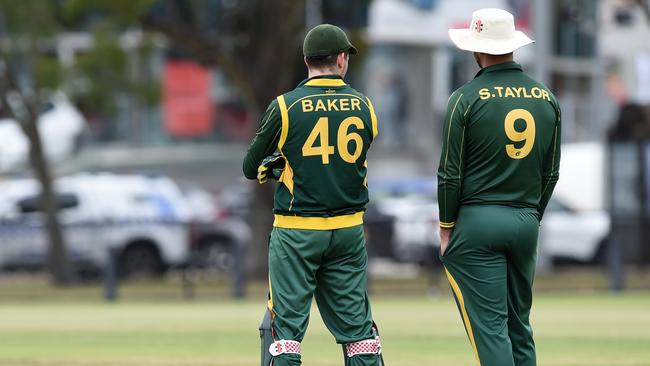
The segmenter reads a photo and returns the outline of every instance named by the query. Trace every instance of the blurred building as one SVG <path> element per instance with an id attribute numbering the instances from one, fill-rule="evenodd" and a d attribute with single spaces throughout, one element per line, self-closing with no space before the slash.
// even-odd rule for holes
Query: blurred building
<path id="1" fill-rule="evenodd" d="M 473 10 L 483 7 L 493 7 L 510 8 L 505 0 L 478 1 L 468 0 L 410 1 L 388 0 L 374 0 L 370 6 L 367 38 L 370 48 L 364 74 L 365 83 L 363 89 L 374 101 L 380 125 L 378 142 L 371 152 L 373 166 L 369 174 L 384 175 L 394 175 L 396 166 L 404 176 L 433 175 L 437 165 L 440 136 L 447 99 L 453 90 L 468 81 L 477 70 L 471 54 L 455 50 L 447 35 L 447 29 L 454 27 L 468 27 Z"/>
<path id="2" fill-rule="evenodd" d="M 617 104 L 608 97 L 606 86 L 608 55 L 617 54 L 616 48 L 630 48 L 629 43 L 608 32 L 609 24 L 605 24 L 604 15 L 615 1 L 581 0 L 572 1 L 501 0 L 481 1 L 465 0 L 413 1 L 391 0 L 376 0 L 371 4 L 367 34 L 371 49 L 365 72 L 366 92 L 375 99 L 384 134 L 379 140 L 380 151 L 374 152 L 379 160 L 387 162 L 385 170 L 374 167 L 374 174 L 395 174 L 391 167 L 399 165 L 406 175 L 432 175 L 438 160 L 440 133 L 447 99 L 453 90 L 470 80 L 478 70 L 470 53 L 457 51 L 448 39 L 447 28 L 467 27 L 473 11 L 479 8 L 496 7 L 507 9 L 515 14 L 517 26 L 537 40 L 536 44 L 517 51 L 515 57 L 531 75 L 550 86 L 558 98 L 563 110 L 563 142 L 586 141 L 602 141 L 617 112 Z M 626 51 L 618 54 L 620 68 L 630 70 L 634 68 Z M 642 21 L 638 9 L 634 18 Z M 637 24 L 636 32 L 646 31 Z M 644 37 L 637 36 L 638 42 L 643 43 Z M 629 34 L 617 36 L 628 39 Z M 636 76 L 626 76 L 637 81 Z"/>
<path id="3" fill-rule="evenodd" d="M 608 94 L 620 104 L 630 102 L 642 105 L 650 105 L 650 41 L 648 37 L 650 33 L 650 17 L 646 16 L 635 4 L 628 1 L 616 0 L 601 1 L 600 10 L 600 24 L 598 32 L 602 54 L 608 65 Z"/>
<path id="4" fill-rule="evenodd" d="M 452 91 L 472 78 L 478 69 L 470 53 L 456 50 L 448 39 L 447 28 L 468 26 L 473 10 L 485 7 L 506 8 L 515 14 L 518 27 L 537 40 L 536 44 L 518 51 L 515 57 L 533 76 L 547 84 L 557 95 L 563 110 L 563 141 L 604 141 L 606 131 L 616 117 L 620 105 L 630 100 L 646 103 L 650 100 L 650 44 L 647 40 L 650 24 L 633 1 L 620 0 L 307 0 L 305 27 L 324 21 L 346 26 L 362 47 L 362 54 L 353 60 L 363 65 L 351 69 L 349 78 L 354 86 L 373 98 L 381 126 L 379 138 L 371 151 L 371 175 L 429 176 L 435 174 L 439 151 L 440 132 L 447 100 Z M 58 167 L 60 171 L 103 170 L 131 172 L 160 171 L 176 177 L 191 178 L 216 187 L 240 175 L 240 159 L 257 124 L 244 106 L 237 90 L 229 84 L 227 76 L 217 68 L 203 67 L 161 36 L 148 34 L 136 28 L 123 29 L 117 43 L 126 56 L 128 79 L 140 85 L 160 84 L 160 102 L 148 107 L 122 95 L 114 95 L 119 111 L 109 119 L 86 115 L 88 126 L 81 153 Z M 49 56 L 68 66 L 93 47 L 92 26 L 95 13 L 85 15 L 73 31 L 59 34 Z M 219 12 L 226 1 L 206 0 L 206 29 L 215 29 Z M 304 69 L 295 70 L 298 81 L 304 74 Z M 151 51 L 145 55 L 140 50 L 147 46 Z"/>

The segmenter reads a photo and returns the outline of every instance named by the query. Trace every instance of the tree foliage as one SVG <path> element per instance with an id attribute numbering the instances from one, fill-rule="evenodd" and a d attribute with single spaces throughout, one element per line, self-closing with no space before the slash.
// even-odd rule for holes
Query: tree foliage
<path id="1" fill-rule="evenodd" d="M 277 96 L 293 88 L 297 72 L 303 71 L 301 45 L 305 30 L 305 0 L 299 0 L 183 1 L 173 0 L 161 0 L 140 20 L 145 29 L 165 34 L 175 46 L 182 48 L 194 58 L 205 64 L 216 65 L 222 70 L 243 97 L 255 120 L 264 108 Z M 268 185 L 255 185 L 248 221 L 253 229 L 252 244 L 249 248 L 248 268 L 251 275 L 261 278 L 265 277 L 267 264 L 266 245 L 272 222 L 272 187 Z"/>
<path id="2" fill-rule="evenodd" d="M 202 63 L 219 66 L 242 94 L 249 107 L 258 114 L 273 98 L 291 88 L 295 79 L 295 72 L 302 62 L 301 41 L 304 34 L 304 21 L 305 5 L 304 0 L 292 0 L 192 1 L 161 0 L 157 3 L 152 10 L 140 19 L 145 29 L 162 33 L 168 37 L 174 44 L 183 48 Z"/>
<path id="3" fill-rule="evenodd" d="M 125 30 L 142 28 L 148 33 L 165 35 L 171 48 L 180 49 L 192 58 L 204 64 L 218 66 L 238 91 L 255 119 L 272 99 L 292 88 L 302 68 L 301 42 L 305 31 L 305 0 L 132 0 L 128 1 L 78 0 L 45 1 L 41 0 L 3 1 L 0 10 L 5 18 L 5 28 L 0 30 L 10 41 L 11 58 L 32 62 L 20 74 L 29 75 L 31 90 L 37 91 L 44 88 L 63 89 L 95 113 L 109 116 L 115 112 L 114 94 L 126 94 L 142 103 L 157 102 L 159 98 L 159 86 L 148 87 L 129 77 L 129 61 L 117 37 Z M 255 272 L 262 273 L 266 260 L 264 246 L 271 224 L 271 187 L 257 187 L 250 222 L 255 230 L 253 264 Z M 56 36 L 65 31 L 92 31 L 92 48 L 76 56 L 74 64 L 63 67 L 56 62 Z M 149 48 L 145 45 L 139 52 L 147 53 Z"/>
<path id="4" fill-rule="evenodd" d="M 74 78 L 85 78 L 89 87 L 86 94 L 80 93 L 76 97 L 91 99 L 93 108 L 105 114 L 110 114 L 115 92 L 130 93 L 137 98 L 141 94 L 148 96 L 143 100 L 150 100 L 151 91 L 131 83 L 126 75 L 126 57 L 116 41 L 119 29 L 123 29 L 124 24 L 135 21 L 152 3 L 134 0 L 130 2 L 107 2 L 80 0 L 54 1 L 22 0 L 0 2 L 0 107 L 19 124 L 30 142 L 30 161 L 34 174 L 41 184 L 41 205 L 46 217 L 46 225 L 50 242 L 48 254 L 48 265 L 54 281 L 59 284 L 68 284 L 74 279 L 73 270 L 65 248 L 63 233 L 59 224 L 51 168 L 46 158 L 37 126 L 38 116 L 48 91 L 60 89 L 70 92 L 74 89 Z M 73 66 L 60 64 L 58 57 L 60 35 L 67 31 L 83 29 L 82 19 L 87 19 L 89 14 L 103 15 L 94 7 L 99 3 L 112 4 L 112 11 L 120 11 L 121 17 L 112 19 L 104 16 L 105 22 L 100 22 L 93 33 L 93 45 Z"/>

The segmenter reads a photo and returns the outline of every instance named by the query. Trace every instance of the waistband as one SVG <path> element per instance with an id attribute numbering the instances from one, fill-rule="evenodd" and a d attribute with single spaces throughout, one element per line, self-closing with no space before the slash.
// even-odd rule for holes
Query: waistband
<path id="1" fill-rule="evenodd" d="M 492 208 L 517 211 L 537 211 L 537 208 L 532 206 L 526 205 L 511 204 L 505 203 L 487 202 L 483 203 L 477 202 L 472 202 L 470 203 L 462 203 L 459 209 L 463 209 Z"/>
<path id="2" fill-rule="evenodd" d="M 363 213 L 365 212 L 361 211 L 353 214 L 329 217 L 316 217 L 294 216 L 288 216 L 276 214 L 273 226 L 279 228 L 314 230 L 331 230 L 351 227 L 363 224 Z"/>

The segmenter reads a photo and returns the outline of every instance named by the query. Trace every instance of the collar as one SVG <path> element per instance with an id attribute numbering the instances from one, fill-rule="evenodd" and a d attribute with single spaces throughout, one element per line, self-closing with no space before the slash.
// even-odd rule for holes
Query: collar
<path id="1" fill-rule="evenodd" d="M 496 64 L 482 69 L 476 74 L 475 78 L 483 74 L 488 73 L 508 70 L 512 70 L 523 71 L 523 69 L 521 65 L 513 61 L 509 61 L 500 64 Z"/>
<path id="2" fill-rule="evenodd" d="M 346 85 L 341 76 L 337 75 L 321 75 L 317 76 L 303 80 L 298 86 L 299 87 L 305 86 L 322 87 L 341 87 Z"/>

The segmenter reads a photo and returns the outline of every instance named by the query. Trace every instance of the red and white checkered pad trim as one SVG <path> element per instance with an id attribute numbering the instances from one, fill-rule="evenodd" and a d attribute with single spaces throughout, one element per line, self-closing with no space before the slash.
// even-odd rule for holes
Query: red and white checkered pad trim
<path id="1" fill-rule="evenodd" d="M 346 344 L 346 352 L 348 357 L 360 354 L 377 354 L 381 353 L 381 345 L 379 337 L 374 338 L 376 339 L 369 339 L 356 342 L 348 344 Z"/>
<path id="2" fill-rule="evenodd" d="M 271 344 L 269 348 L 270 354 L 275 357 L 281 354 L 301 354 L 301 343 L 297 341 L 289 340 L 278 340 Z"/>

